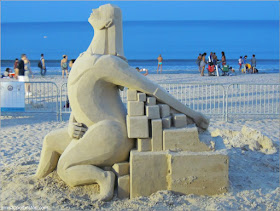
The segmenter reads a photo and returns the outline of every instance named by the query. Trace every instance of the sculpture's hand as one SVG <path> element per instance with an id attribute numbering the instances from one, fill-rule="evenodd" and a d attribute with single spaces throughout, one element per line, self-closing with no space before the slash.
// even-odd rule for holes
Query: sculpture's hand
<path id="1" fill-rule="evenodd" d="M 210 121 L 209 119 L 200 113 L 198 112 L 196 112 L 195 117 L 193 119 L 198 127 L 199 127 L 204 130 L 206 130 L 208 128 Z"/>
<path id="2" fill-rule="evenodd" d="M 72 137 L 78 139 L 82 138 L 84 134 L 85 134 L 88 129 L 86 125 L 82 123 L 73 123 L 73 132 Z"/>

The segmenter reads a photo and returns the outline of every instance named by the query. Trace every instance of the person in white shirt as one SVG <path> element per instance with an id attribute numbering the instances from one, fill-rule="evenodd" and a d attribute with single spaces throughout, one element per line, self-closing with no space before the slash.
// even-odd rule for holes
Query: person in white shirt
<path id="1" fill-rule="evenodd" d="M 208 58 L 208 63 L 209 63 L 213 63 L 213 53 L 211 52 Z M 211 65 L 212 64 L 210 64 L 210 65 Z"/>
<path id="2" fill-rule="evenodd" d="M 239 65 L 239 71 L 241 71 L 242 67 L 242 57 L 241 55 L 238 61 Z"/>
<path id="3" fill-rule="evenodd" d="M 148 69 L 142 68 L 141 69 L 138 67 L 136 67 L 136 70 L 139 72 L 145 72 L 144 75 L 144 76 L 148 75 Z"/>

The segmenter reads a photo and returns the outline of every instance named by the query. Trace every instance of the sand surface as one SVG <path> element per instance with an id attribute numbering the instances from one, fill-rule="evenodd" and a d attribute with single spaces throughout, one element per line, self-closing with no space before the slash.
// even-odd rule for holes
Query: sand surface
<path id="1" fill-rule="evenodd" d="M 91 195 L 98 193 L 98 186 L 94 185 L 72 188 L 68 187 L 58 176 L 55 171 L 43 179 L 37 180 L 34 176 L 39 160 L 44 136 L 53 130 L 67 126 L 68 121 L 58 122 L 54 114 L 33 114 L 15 113 L 11 115 L 1 115 L 0 152 L 1 183 L 0 192 L 0 211 L 11 208 L 18 209 L 34 209 L 63 210 L 67 209 L 74 210 L 106 209 L 117 210 L 137 209 L 148 210 L 154 209 L 161 210 L 171 209 L 184 210 L 280 210 L 279 167 L 279 119 L 237 119 L 226 122 L 216 119 L 211 119 L 209 130 L 212 134 L 216 148 L 226 152 L 230 158 L 229 171 L 230 188 L 228 193 L 211 197 L 190 195 L 186 196 L 177 195 L 167 191 L 160 191 L 148 197 L 141 197 L 130 200 L 119 200 L 115 195 L 113 200 L 109 202 L 91 201 Z M 231 83 L 279 83 L 279 74 L 242 75 L 226 77 L 202 77 L 188 74 L 168 75 L 148 75 L 151 80 L 164 83 L 171 82 L 195 82 L 220 83 L 224 84 Z M 60 85 L 67 81 L 57 76 L 48 76 L 42 79 L 38 77 L 33 81 L 52 81 Z M 69 119 L 65 116 L 65 120 Z"/>

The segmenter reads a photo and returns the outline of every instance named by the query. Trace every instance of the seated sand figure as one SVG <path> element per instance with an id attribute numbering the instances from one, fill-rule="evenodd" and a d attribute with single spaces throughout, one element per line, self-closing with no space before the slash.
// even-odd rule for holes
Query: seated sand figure
<path id="1" fill-rule="evenodd" d="M 122 86 L 137 90 L 156 97 L 158 101 L 166 103 L 178 111 L 185 114 L 192 119 L 199 128 L 207 129 L 209 122 L 202 114 L 193 111 L 182 104 L 156 84 L 149 80 L 129 66 L 124 56 L 122 36 L 122 20 L 120 8 L 107 4 L 95 9 L 88 20 L 94 28 L 94 37 L 87 51 L 81 54 L 75 62 L 70 73 L 68 83 L 68 93 L 72 111 L 68 129 L 61 129 L 50 133 L 45 137 L 39 165 L 36 175 L 39 178 L 45 177 L 57 167 L 57 172 L 61 179 L 70 186 L 84 185 L 98 183 L 100 187 L 100 193 L 96 198 L 102 200 L 110 200 L 113 196 L 115 175 L 110 171 L 104 171 L 99 167 L 111 166 L 116 163 L 128 160 L 130 150 L 134 147 L 134 139 L 129 139 L 127 135 L 126 120 L 126 110 L 121 100 L 118 89 Z"/>

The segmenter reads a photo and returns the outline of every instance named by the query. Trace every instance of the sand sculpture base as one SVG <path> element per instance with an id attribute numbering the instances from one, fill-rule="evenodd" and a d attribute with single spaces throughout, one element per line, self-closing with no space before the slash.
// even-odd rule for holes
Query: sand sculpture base
<path id="1" fill-rule="evenodd" d="M 128 102 L 127 105 L 128 112 L 127 119 L 127 125 L 128 137 L 137 139 L 137 144 L 136 149 L 131 150 L 129 162 L 118 163 L 113 166 L 113 170 L 117 176 L 118 194 L 118 198 L 132 198 L 142 196 L 148 196 L 160 190 L 169 190 L 181 194 L 212 195 L 224 193 L 228 191 L 228 156 L 222 153 L 212 151 L 211 147 L 199 140 L 199 135 L 197 127 L 193 124 L 192 120 L 187 118 L 187 116 L 179 113 L 165 104 L 158 103 L 155 98 L 134 90 L 128 90 L 127 95 Z"/>

